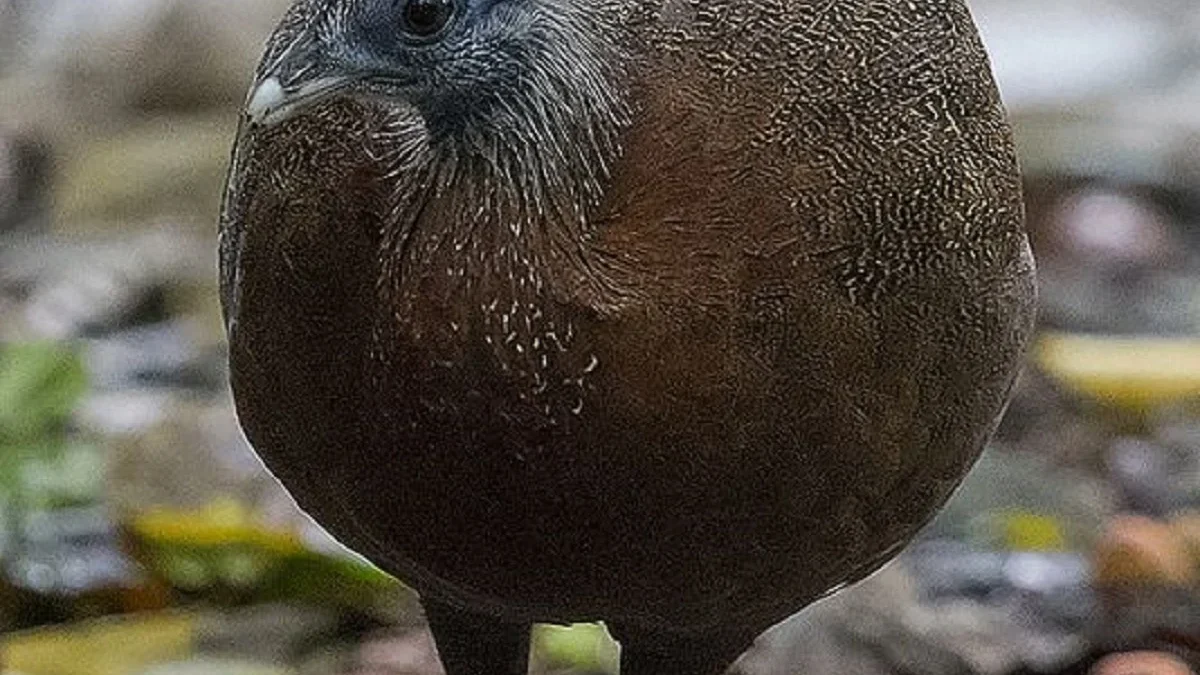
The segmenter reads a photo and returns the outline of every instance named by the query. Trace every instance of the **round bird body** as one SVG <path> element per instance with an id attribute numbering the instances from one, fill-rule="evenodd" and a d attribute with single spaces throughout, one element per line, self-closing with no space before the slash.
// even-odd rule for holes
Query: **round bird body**
<path id="1" fill-rule="evenodd" d="M 255 449 L 302 506 L 338 538 L 421 591 L 450 675 L 515 664 L 529 622 L 606 619 L 624 643 L 627 671 L 715 674 L 771 624 L 884 563 L 934 513 L 975 460 L 1002 410 L 1032 326 L 1034 288 L 1016 165 L 1003 111 L 968 13 L 960 0 L 657 0 L 300 0 L 269 42 L 242 120 L 222 214 L 220 261 L 233 386 L 241 423 Z"/>

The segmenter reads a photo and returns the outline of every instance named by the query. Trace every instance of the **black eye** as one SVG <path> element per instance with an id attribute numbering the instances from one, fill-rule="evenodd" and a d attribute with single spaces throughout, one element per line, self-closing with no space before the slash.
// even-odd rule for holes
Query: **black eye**
<path id="1" fill-rule="evenodd" d="M 455 0 L 402 0 L 402 30 L 416 37 L 425 38 L 432 36 L 444 28 L 453 16 L 455 11 Z"/>

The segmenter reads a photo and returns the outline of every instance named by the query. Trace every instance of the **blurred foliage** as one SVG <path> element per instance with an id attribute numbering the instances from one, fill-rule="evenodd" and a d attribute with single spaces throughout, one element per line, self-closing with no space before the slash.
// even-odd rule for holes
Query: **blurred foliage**
<path id="1" fill-rule="evenodd" d="M 87 388 L 87 376 L 84 365 L 76 352 L 64 344 L 48 342 L 34 342 L 0 346 L 0 447 L 42 443 L 62 430 L 75 406 Z"/>
<path id="2" fill-rule="evenodd" d="M 103 453 L 95 445 L 71 438 L 67 432 L 70 415 L 87 389 L 88 380 L 82 359 L 69 347 L 58 343 L 39 342 L 14 344 L 0 347 L 0 496 L 26 509 L 43 509 L 88 503 L 96 499 L 103 488 Z"/>
<path id="3" fill-rule="evenodd" d="M 368 613 L 385 621 L 396 618 L 398 602 L 416 605 L 415 596 L 394 578 L 360 560 L 320 554 L 309 550 L 295 533 L 280 530 L 259 521 L 253 511 L 242 502 L 223 497 L 203 509 L 190 511 L 160 508 L 134 516 L 128 526 L 136 554 L 142 565 L 177 590 L 223 604 L 282 601 Z"/>
<path id="4" fill-rule="evenodd" d="M 162 546 L 196 546 L 242 545 L 280 555 L 293 554 L 304 549 L 296 534 L 270 529 L 256 522 L 254 515 L 243 503 L 230 498 L 216 499 L 202 510 L 186 511 L 164 508 L 151 509 L 134 517 L 132 530 L 147 541 Z"/>
<path id="5" fill-rule="evenodd" d="M 417 597 L 389 576 L 361 560 L 311 551 L 297 532 L 265 523 L 243 497 L 220 496 L 203 508 L 190 510 L 161 507 L 125 514 L 121 523 L 106 523 L 108 447 L 72 426 L 72 416 L 90 389 L 85 363 L 73 343 L 33 342 L 0 346 L 0 602 L 0 630 L 90 617 L 123 611 L 203 604 L 227 607 L 279 601 L 369 618 L 367 623 L 388 624 L 416 611 Z M 17 667 L 26 675 L 87 673 L 93 675 L 133 672 L 132 667 L 190 655 L 186 620 L 170 613 L 124 624 L 86 624 L 76 632 L 50 628 L 32 632 L 2 646 L 4 666 Z M 86 560 L 97 572 L 83 579 L 71 569 Z M 80 656 L 97 652 L 99 645 L 121 645 L 95 660 Z M 111 562 L 100 565 L 98 555 Z"/>

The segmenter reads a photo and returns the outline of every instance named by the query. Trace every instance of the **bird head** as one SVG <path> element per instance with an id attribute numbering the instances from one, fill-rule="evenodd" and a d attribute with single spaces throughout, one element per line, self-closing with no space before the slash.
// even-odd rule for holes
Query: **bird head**
<path id="1" fill-rule="evenodd" d="M 594 161 L 606 165 L 625 115 L 621 90 L 620 6 L 608 0 L 299 0 L 271 40 L 248 99 L 244 121 L 251 129 L 271 128 L 334 101 L 354 100 L 391 116 L 396 135 L 417 140 L 432 160 L 478 155 L 497 169 L 515 161 L 526 165 L 521 175 L 539 169 L 549 175 L 560 175 L 566 167 L 535 166 L 554 158 L 576 170 Z"/>
<path id="2" fill-rule="evenodd" d="M 245 106 L 222 211 L 221 247 L 228 308 L 236 304 L 240 262 L 247 233 L 255 229 L 294 242 L 292 231 L 339 238 L 352 224 L 379 234 L 377 259 L 387 263 L 379 275 L 384 287 L 397 287 L 436 267 L 447 280 L 534 278 L 538 261 L 550 256 L 577 261 L 583 232 L 595 221 L 610 190 L 623 132 L 630 126 L 630 46 L 637 5 L 619 0 L 297 0 L 269 41 Z"/>

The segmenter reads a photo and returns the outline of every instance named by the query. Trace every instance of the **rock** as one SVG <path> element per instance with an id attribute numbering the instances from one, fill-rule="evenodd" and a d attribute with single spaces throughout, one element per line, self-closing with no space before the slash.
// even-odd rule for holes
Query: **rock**
<path id="1" fill-rule="evenodd" d="M 32 510 L 14 516 L 19 528 L 5 557 L 4 574 L 6 583 L 45 597 L 90 599 L 102 609 L 112 610 L 119 608 L 116 602 L 99 603 L 94 598 L 105 595 L 116 595 L 120 589 L 133 589 L 140 583 L 140 572 L 123 553 L 115 529 L 100 506 L 90 505 L 85 507 Z"/>
<path id="2" fill-rule="evenodd" d="M 268 663 L 285 663 L 308 646 L 323 639 L 330 639 L 337 634 L 339 617 L 334 611 L 286 604 L 265 604 L 203 615 L 197 623 L 196 648 L 198 653 L 229 659 L 248 659 Z"/>
<path id="3" fill-rule="evenodd" d="M 1194 671 L 1182 660 L 1172 655 L 1161 652 L 1140 651 L 1111 655 L 1104 658 L 1089 671 L 1089 675 L 1195 675 Z"/>
<path id="4" fill-rule="evenodd" d="M 1184 484 L 1189 471 L 1195 470 L 1192 460 L 1187 454 L 1155 442 L 1133 438 L 1119 438 L 1112 443 L 1108 453 L 1107 464 L 1111 481 L 1121 492 L 1126 508 L 1149 516 L 1164 517 L 1188 504 L 1189 495 Z"/>
<path id="5" fill-rule="evenodd" d="M 1172 485 L 1187 503 L 1187 508 L 1194 510 L 1200 508 L 1200 416 L 1195 408 L 1183 407 L 1160 411 L 1153 423 L 1152 434 L 1153 442 L 1170 449 L 1173 457 L 1177 458 L 1178 472 L 1173 478 Z M 1200 327 L 1200 317 L 1198 317 L 1198 327 Z"/>
<path id="6" fill-rule="evenodd" d="M 1114 187 L 1107 181 L 1075 181 L 1051 178 L 1031 180 L 1028 216 L 1032 244 L 1039 263 L 1039 284 L 1043 323 L 1056 329 L 1131 334 L 1190 334 L 1193 311 L 1188 289 L 1196 287 L 1195 255 L 1188 251 L 1192 245 L 1185 235 L 1190 213 L 1170 203 L 1171 196 L 1132 186 Z"/>
<path id="7" fill-rule="evenodd" d="M 232 414 L 224 399 L 213 402 L 196 401 L 193 397 L 175 396 L 165 399 L 161 418 L 153 426 L 114 440 L 112 454 L 108 462 L 110 504 L 117 514 L 135 514 L 157 507 L 176 509 L 202 509 L 218 499 L 233 498 L 250 506 L 255 513 L 265 515 L 270 524 L 287 531 L 307 522 L 251 452 L 234 425 Z"/>
<path id="8" fill-rule="evenodd" d="M 24 330 L 30 338 L 63 339 L 89 334 L 96 335 L 160 319 L 170 310 L 168 299 L 173 289 L 195 285 L 211 287 L 215 253 L 211 240 L 192 236 L 177 227 L 161 226 L 130 235 L 101 238 L 61 238 L 37 237 L 0 248 L 0 299 L 6 295 L 20 299 Z"/>
<path id="9" fill-rule="evenodd" d="M 416 630 L 389 636 L 380 636 L 364 641 L 358 648 L 356 667 L 345 675 L 442 675 L 443 670 L 431 635 L 428 630 Z"/>
<path id="10" fill-rule="evenodd" d="M 0 0 L 0 126 L 38 135 L 53 152 L 62 169 L 62 181 L 54 186 L 50 201 L 56 223 L 72 229 L 107 220 L 121 225 L 162 216 L 186 216 L 208 228 L 215 215 L 237 115 L 266 37 L 290 0 L 40 0 L 36 3 Z"/>
<path id="11" fill-rule="evenodd" d="M 146 389 L 186 389 L 216 392 L 226 387 L 223 351 L 204 352 L 195 336 L 199 331 L 194 321 L 175 319 L 131 328 L 85 340 L 85 357 L 93 389 L 101 392 Z"/>
<path id="12" fill-rule="evenodd" d="M 1169 650 L 1192 663 L 1200 664 L 1200 595 L 1195 588 L 1176 585 L 1143 585 L 1106 586 L 1099 591 L 1100 605 L 1093 634 L 1093 642 L 1105 652 L 1145 649 Z"/>
<path id="13" fill-rule="evenodd" d="M 907 554 L 865 581 L 807 608 L 764 634 L 738 663 L 738 671 L 746 675 L 815 675 L 920 673 L 924 675 L 1003 675 L 1026 665 L 1039 672 L 1071 662 L 1087 649 L 1082 637 L 1040 620 L 1031 620 L 1029 608 L 1021 605 L 994 605 L 967 597 L 932 598 L 908 569 L 912 557 Z"/>
<path id="14" fill-rule="evenodd" d="M 1188 544 L 1181 534 L 1166 523 L 1141 516 L 1125 515 L 1114 519 L 1097 545 L 1094 554 L 1095 565 L 1094 574 L 1097 583 L 1101 585 L 1125 586 L 1135 584 L 1184 586 L 1193 583 L 1197 577 L 1197 568 L 1189 554 Z"/>
<path id="15" fill-rule="evenodd" d="M 888 675 L 896 671 L 892 664 L 895 659 L 910 660 L 914 654 L 920 661 L 914 672 L 930 675 L 973 675 L 968 665 L 957 656 L 931 647 L 927 641 L 904 634 L 904 614 L 918 605 L 914 581 L 904 568 L 893 563 L 861 583 L 814 604 L 763 634 L 736 664 L 735 671 L 748 675 L 790 675 L 794 673 L 809 675 L 840 675 L 847 672 L 862 675 Z M 889 649 L 908 650 L 911 654 L 888 654 Z"/>
<path id="16" fill-rule="evenodd" d="M 231 107 L 242 100 L 264 40 L 288 2 L 284 0 L 261 0 L 254 2 L 231 2 L 227 0 L 40 0 L 36 3 L 17 3 L 8 11 L 22 33 L 15 49 L 15 59 L 23 71 L 41 82 L 41 91 L 76 116 L 93 119 L 141 110 Z"/>
<path id="17" fill-rule="evenodd" d="M 29 225 L 44 207 L 46 184 L 49 179 L 50 169 L 49 150 L 41 141 L 33 137 L 6 130 L 0 126 L 0 234 L 24 225 Z M 0 9 L 0 23 L 4 20 Z"/>
<path id="18" fill-rule="evenodd" d="M 1038 251 L 1043 260 L 1068 265 L 1088 265 L 1117 270 L 1155 267 L 1182 262 L 1186 248 L 1170 215 L 1159 205 L 1136 193 L 1099 186 L 1085 186 L 1064 194 L 1048 215 L 1046 227 L 1038 229 Z"/>
<path id="19" fill-rule="evenodd" d="M 297 675 L 445 675 L 430 633 L 423 628 L 392 628 L 367 635 L 356 644 L 329 645 L 306 653 L 297 667 Z M 531 664 L 530 675 L 549 675 L 535 664 Z"/>
<path id="20" fill-rule="evenodd" d="M 1001 445 L 988 448 L 943 510 L 925 530 L 925 537 L 968 541 L 984 549 L 1004 550 L 1013 515 L 1050 518 L 1058 524 L 1065 549 L 1075 551 L 1089 551 L 1102 530 L 1106 517 L 1114 511 L 1114 494 L 1108 485 L 1080 471 L 1054 465 L 1049 458 L 1033 453 L 1005 450 Z"/>

